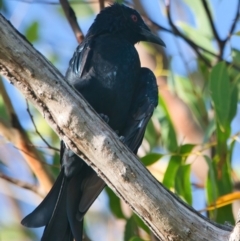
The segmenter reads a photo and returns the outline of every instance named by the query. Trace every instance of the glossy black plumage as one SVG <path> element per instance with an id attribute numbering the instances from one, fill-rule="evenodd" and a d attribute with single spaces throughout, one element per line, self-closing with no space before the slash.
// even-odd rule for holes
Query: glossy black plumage
<path id="1" fill-rule="evenodd" d="M 136 11 L 123 5 L 115 4 L 106 8 L 98 15 L 89 30 L 84 41 L 78 47 L 72 58 L 65 78 L 78 90 L 100 115 L 106 115 L 109 119 L 108 123 L 113 130 L 117 132 L 119 136 L 124 136 L 124 143 L 136 154 L 139 147 L 142 141 L 147 123 L 151 117 L 158 100 L 158 94 L 155 76 L 148 68 L 141 68 L 138 54 L 133 45 L 140 41 L 147 41 L 162 45 L 164 45 L 160 39 L 152 34 L 139 15 Z M 44 241 L 71 241 L 74 237 L 76 241 L 82 241 L 82 231 L 83 217 L 93 202 L 104 188 L 105 184 L 87 164 L 61 143 L 61 163 L 62 169 L 53 187 L 47 196 L 37 208 L 22 221 L 22 224 L 29 227 L 35 227 L 46 226 L 44 232 L 42 239 Z"/>

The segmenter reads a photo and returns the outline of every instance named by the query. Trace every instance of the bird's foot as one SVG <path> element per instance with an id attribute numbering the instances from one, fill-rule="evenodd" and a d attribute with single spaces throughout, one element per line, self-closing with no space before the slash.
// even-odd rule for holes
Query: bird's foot
<path id="1" fill-rule="evenodd" d="M 125 137 L 124 136 L 120 136 L 119 139 L 121 142 L 125 144 Z"/>
<path id="2" fill-rule="evenodd" d="M 101 113 L 99 114 L 102 119 L 107 123 L 109 122 L 109 117 L 108 116 L 103 114 L 104 113 Z"/>

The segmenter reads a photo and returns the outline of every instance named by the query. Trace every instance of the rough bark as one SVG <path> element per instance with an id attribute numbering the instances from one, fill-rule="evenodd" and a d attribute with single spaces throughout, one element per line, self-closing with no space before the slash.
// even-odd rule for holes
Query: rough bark
<path id="1" fill-rule="evenodd" d="M 61 74 L 39 53 L 0 15 L 0 74 L 4 75 L 23 95 L 35 105 L 55 132 L 59 135 L 72 150 L 86 161 L 113 190 L 116 194 L 128 203 L 131 207 L 146 223 L 160 240 L 168 240 L 181 241 L 185 240 L 192 241 L 204 240 L 219 241 L 228 240 L 231 228 L 214 224 L 196 212 L 167 190 L 157 181 L 154 178 L 140 162 L 119 139 L 117 135 L 98 117 L 94 111 L 82 97 L 66 82 Z"/>

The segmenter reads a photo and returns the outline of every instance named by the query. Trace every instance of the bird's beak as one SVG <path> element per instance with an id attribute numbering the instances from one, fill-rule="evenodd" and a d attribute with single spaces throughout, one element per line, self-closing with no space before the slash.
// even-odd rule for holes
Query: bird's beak
<path id="1" fill-rule="evenodd" d="M 150 31 L 150 29 L 148 29 L 141 27 L 140 29 L 140 33 L 143 38 L 142 42 L 143 41 L 145 41 L 153 43 L 166 47 L 165 43 L 157 36 Z"/>

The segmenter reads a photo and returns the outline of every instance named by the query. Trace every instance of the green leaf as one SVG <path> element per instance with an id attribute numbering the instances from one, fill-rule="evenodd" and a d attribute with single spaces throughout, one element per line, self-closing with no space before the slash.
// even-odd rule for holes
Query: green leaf
<path id="1" fill-rule="evenodd" d="M 150 120 L 147 125 L 147 126 L 144 137 L 148 142 L 150 146 L 150 149 L 152 149 L 152 148 L 157 146 L 157 143 L 158 137 L 156 133 L 155 128 L 153 124 L 152 120 Z"/>
<path id="2" fill-rule="evenodd" d="M 144 241 L 144 240 L 138 237 L 133 237 L 129 240 L 132 241 Z"/>
<path id="3" fill-rule="evenodd" d="M 192 150 L 195 146 L 194 144 L 185 144 L 181 146 L 180 145 L 179 152 L 179 153 L 183 155 L 186 154 L 190 154 Z"/>
<path id="4" fill-rule="evenodd" d="M 232 150 L 228 152 L 228 156 L 226 158 L 223 163 L 219 162 L 218 161 L 216 167 L 218 171 L 217 182 L 219 192 L 219 196 L 221 196 L 232 192 L 233 189 L 232 184 L 231 172 L 232 172 L 231 164 L 229 158 Z"/>
<path id="5" fill-rule="evenodd" d="M 174 156 L 171 156 L 168 166 L 164 175 L 163 182 L 162 182 L 165 187 L 169 189 L 174 187 L 176 174 L 180 165 L 181 165 L 181 160 L 182 160 L 181 156 L 177 155 L 172 155 Z"/>
<path id="6" fill-rule="evenodd" d="M 230 106 L 230 100 L 231 100 L 230 96 L 231 92 L 229 78 L 227 70 L 226 65 L 224 62 L 220 62 L 215 66 L 213 68 L 210 75 L 210 87 L 211 95 L 214 105 L 216 116 L 217 121 L 220 125 L 220 127 L 224 132 L 224 129 L 228 123 L 229 122 Z"/>
<path id="7" fill-rule="evenodd" d="M 228 151 L 228 155 L 227 160 L 225 160 L 222 164 L 221 162 L 217 163 L 216 167 L 218 171 L 217 181 L 217 185 L 219 193 L 219 196 L 222 196 L 229 193 L 232 193 L 232 189 L 233 189 L 232 185 L 231 172 L 232 171 L 230 162 L 229 157 L 230 157 L 230 153 Z M 217 212 L 216 221 L 223 224 L 227 221 L 234 225 L 234 219 L 232 211 L 232 204 L 225 206 L 218 209 Z"/>
<path id="8" fill-rule="evenodd" d="M 1 221 L 0 230 L 0 240 L 8 241 L 13 240 L 11 241 L 18 240 L 37 240 L 37 236 L 36 235 L 32 230 L 28 229 L 24 229 L 19 225 L 18 225 L 15 223 L 9 223 L 8 226 L 4 225 L 3 221 L 2 223 Z"/>
<path id="9" fill-rule="evenodd" d="M 188 165 L 183 165 L 179 166 L 176 176 L 175 181 L 175 189 L 178 195 L 179 195 L 185 199 L 188 204 L 192 205 L 192 192 L 190 178 L 191 172 L 191 168 L 190 164 L 186 164 Z"/>
<path id="10" fill-rule="evenodd" d="M 202 1 L 196 1 L 188 0 L 184 0 L 184 1 L 191 10 L 193 13 L 193 17 L 194 15 L 197 26 L 198 32 L 205 36 L 208 36 L 209 39 L 212 39 L 212 31 L 210 26 L 209 21 L 206 15 L 206 12 L 203 6 Z M 209 6 L 211 12 L 211 6 Z"/>
<path id="11" fill-rule="evenodd" d="M 137 235 L 138 231 L 138 227 L 134 219 L 133 214 L 129 219 L 128 218 L 125 226 L 124 235 L 124 241 L 128 241 L 132 239 L 131 238 Z"/>
<path id="12" fill-rule="evenodd" d="M 204 156 L 209 168 L 206 186 L 207 197 L 208 205 L 214 205 L 218 197 L 232 192 L 231 171 L 231 167 L 229 161 L 227 160 L 224 162 L 219 162 L 215 160 L 212 161 L 209 157 L 205 156 Z M 209 212 L 211 218 L 220 223 L 225 223 L 223 222 L 228 221 L 233 224 L 234 222 L 231 205 L 227 205 L 227 206 L 222 207 Z"/>
<path id="13" fill-rule="evenodd" d="M 215 53 L 215 49 L 212 43 L 212 39 L 203 35 L 199 30 L 194 28 L 183 22 L 177 22 L 177 24 L 183 31 L 186 35 L 188 37 L 196 44 L 214 53 Z M 208 56 L 211 58 L 213 57 L 210 55 L 206 55 Z"/>
<path id="14" fill-rule="evenodd" d="M 151 153 L 149 154 L 148 154 L 145 156 L 141 158 L 142 163 L 146 166 L 147 166 L 151 165 L 159 160 L 164 155 L 157 153 Z"/>
<path id="15" fill-rule="evenodd" d="M 59 176 L 60 168 L 60 163 L 59 165 L 60 156 L 58 152 L 54 152 L 53 159 L 53 166 L 51 167 L 52 173 L 53 173 L 55 178 L 57 178 L 58 174 Z"/>
<path id="16" fill-rule="evenodd" d="M 106 187 L 105 189 L 107 194 L 109 198 L 109 206 L 112 212 L 117 218 L 121 219 L 125 219 L 125 217 L 122 211 L 120 200 L 115 194 L 109 187 Z"/>
<path id="17" fill-rule="evenodd" d="M 201 75 L 202 73 L 203 79 L 203 81 L 207 81 L 209 78 L 209 73 L 210 75 L 209 68 L 206 64 L 205 62 L 200 59 L 197 60 L 198 66 L 198 70 L 199 68 Z"/>
<path id="18" fill-rule="evenodd" d="M 217 184 L 217 180 L 215 170 L 214 164 L 212 160 L 207 156 L 205 155 L 204 157 L 208 165 L 208 174 L 206 182 L 206 188 L 207 200 L 208 204 L 211 204 L 215 202 L 218 196 Z"/>
<path id="19" fill-rule="evenodd" d="M 232 61 L 234 65 L 238 67 L 238 68 L 237 70 L 234 66 L 230 65 L 228 68 L 228 72 L 232 82 L 237 83 L 239 83 L 240 75 L 239 71 L 238 70 L 240 66 L 240 51 L 238 49 L 232 48 L 231 53 Z"/>
<path id="20" fill-rule="evenodd" d="M 6 108 L 6 106 L 3 100 L 2 95 L 0 95 L 0 116 L 1 120 L 7 121 L 9 124 L 9 118 Z M 1 75 L 0 77 L 0 81 L 2 81 Z"/>
<path id="21" fill-rule="evenodd" d="M 213 135 L 214 131 L 216 131 L 216 123 L 214 119 L 210 120 L 210 122 L 207 127 L 204 134 L 203 143 L 204 143 L 208 142 L 212 135 Z"/>
<path id="22" fill-rule="evenodd" d="M 8 13 L 9 11 L 8 12 L 8 7 L 7 6 L 3 0 L 0 0 L 0 9 L 2 13 Z"/>
<path id="23" fill-rule="evenodd" d="M 238 99 L 238 89 L 236 84 L 235 84 L 233 85 L 232 86 L 230 92 L 230 104 L 229 117 L 229 121 L 231 124 L 231 122 L 235 116 L 237 111 Z"/>
<path id="24" fill-rule="evenodd" d="M 94 14 L 93 8 L 88 4 L 86 4 L 84 0 L 78 0 L 79 3 L 83 3 L 81 4 L 74 4 L 74 5 L 72 4 L 72 8 L 74 11 L 77 18 L 85 18 L 90 16 Z M 61 15 L 65 17 L 64 11 L 63 10 L 61 6 L 60 8 L 59 6 L 58 11 Z M 71 5 L 71 1 L 75 1 L 73 0 L 68 1 L 70 2 Z"/>
<path id="25" fill-rule="evenodd" d="M 138 226 L 143 229 L 146 233 L 150 234 L 150 230 L 148 226 L 144 223 L 142 219 L 135 214 L 133 214 L 134 219 Z"/>
<path id="26" fill-rule="evenodd" d="M 177 75 L 175 75 L 171 78 L 173 78 L 173 87 L 179 97 L 189 106 L 189 110 L 192 112 L 195 122 L 200 126 L 205 127 L 205 119 L 207 119 L 207 115 L 206 107 L 204 101 L 204 96 L 202 92 L 202 89 L 199 87 L 194 83 L 193 83 L 191 79 L 181 76 Z"/>
<path id="27" fill-rule="evenodd" d="M 240 31 L 237 31 L 237 32 L 232 35 L 239 36 L 240 36 Z"/>
<path id="28" fill-rule="evenodd" d="M 164 144 L 168 150 L 173 152 L 176 151 L 177 147 L 178 147 L 176 135 L 174 127 L 169 113 L 166 105 L 164 100 L 160 95 L 159 100 L 159 104 L 161 107 L 165 115 L 160 121 L 162 129 L 162 137 Z"/>
<path id="29" fill-rule="evenodd" d="M 31 42 L 34 42 L 38 40 L 39 38 L 39 22 L 35 21 L 26 29 L 25 35 L 27 39 Z"/>

